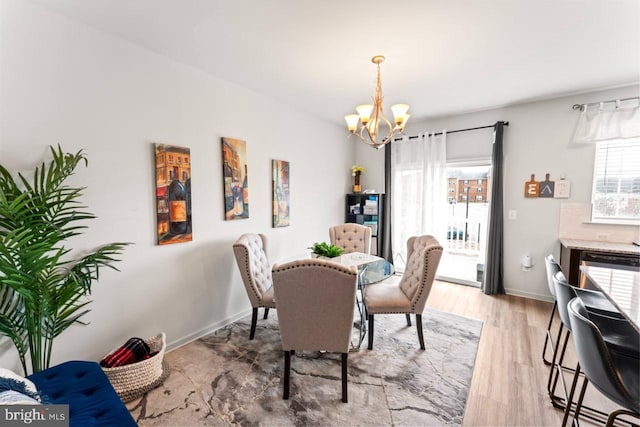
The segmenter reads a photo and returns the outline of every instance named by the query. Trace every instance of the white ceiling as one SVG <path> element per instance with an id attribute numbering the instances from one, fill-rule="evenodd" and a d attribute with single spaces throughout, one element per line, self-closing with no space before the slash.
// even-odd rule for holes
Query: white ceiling
<path id="1" fill-rule="evenodd" d="M 35 3 L 113 35 L 306 111 L 323 119 L 343 125 L 343 115 L 352 112 L 357 104 L 369 102 L 375 85 L 375 66 L 369 61 L 374 54 L 383 54 L 388 59 L 382 65 L 382 82 L 386 107 L 401 101 L 411 104 L 412 120 L 471 111 L 573 93 L 637 83 L 640 79 L 640 0 L 415 0 L 411 1 L 309 0 L 30 0 Z"/>

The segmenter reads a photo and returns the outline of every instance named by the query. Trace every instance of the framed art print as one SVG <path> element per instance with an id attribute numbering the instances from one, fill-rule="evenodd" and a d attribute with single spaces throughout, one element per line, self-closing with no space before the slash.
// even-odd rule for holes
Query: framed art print
<path id="1" fill-rule="evenodd" d="M 189 148 L 155 143 L 156 188 L 157 244 L 162 245 L 192 241 L 191 193 L 191 160 Z"/>
<path id="2" fill-rule="evenodd" d="M 232 220 L 249 218 L 249 197 L 246 146 L 246 142 L 238 139 L 222 137 L 222 144 L 223 177 L 224 193 L 225 220 Z"/>
<path id="3" fill-rule="evenodd" d="M 288 161 L 280 160 L 272 160 L 272 185 L 273 227 L 276 228 L 290 226 L 290 221 L 289 176 L 290 163 Z"/>

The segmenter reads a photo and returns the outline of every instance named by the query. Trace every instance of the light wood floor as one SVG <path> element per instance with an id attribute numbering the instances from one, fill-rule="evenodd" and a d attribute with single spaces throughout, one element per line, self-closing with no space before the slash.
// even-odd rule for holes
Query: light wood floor
<path id="1" fill-rule="evenodd" d="M 477 288 L 443 282 L 435 282 L 427 303 L 429 307 L 484 321 L 470 392 L 468 398 L 464 421 L 464 426 L 561 426 L 563 411 L 553 408 L 546 391 L 549 367 L 543 363 L 541 356 L 548 319 L 553 304 L 545 302 L 507 295 L 487 296 Z M 590 387 L 585 402 L 602 409 L 611 404 Z M 575 366 L 575 358 L 570 354 L 566 366 Z M 583 426 L 597 425 L 581 419 Z M 571 378 L 567 377 L 569 387 Z"/>

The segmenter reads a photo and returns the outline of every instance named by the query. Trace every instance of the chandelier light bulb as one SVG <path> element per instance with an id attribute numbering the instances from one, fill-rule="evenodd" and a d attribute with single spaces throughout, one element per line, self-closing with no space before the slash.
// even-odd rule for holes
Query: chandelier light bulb
<path id="1" fill-rule="evenodd" d="M 361 123 L 366 126 L 370 119 L 374 106 L 369 104 L 364 104 L 366 105 L 360 105 L 356 107 Z"/>
<path id="2" fill-rule="evenodd" d="M 348 127 L 349 132 L 354 133 L 357 131 L 357 128 L 359 120 L 359 115 L 357 114 L 349 114 L 344 117 Z"/>

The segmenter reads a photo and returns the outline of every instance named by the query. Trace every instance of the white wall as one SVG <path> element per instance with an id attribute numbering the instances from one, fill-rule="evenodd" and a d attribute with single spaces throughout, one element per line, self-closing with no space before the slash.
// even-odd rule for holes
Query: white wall
<path id="1" fill-rule="evenodd" d="M 54 347 L 54 363 L 71 359 L 97 360 L 132 336 L 148 337 L 165 330 L 170 346 L 182 344 L 250 312 L 250 306 L 232 254 L 232 243 L 242 232 L 264 232 L 269 238 L 268 254 L 272 262 L 304 251 L 314 241 L 328 241 L 328 227 L 344 220 L 344 194 L 350 190 L 350 170 L 354 156 L 353 145 L 345 143 L 345 129 L 315 119 L 243 88 L 213 77 L 20 0 L 1 0 L 0 13 L 0 163 L 13 172 L 28 171 L 48 157 L 48 146 L 60 143 L 65 151 L 85 150 L 89 158 L 89 168 L 80 168 L 70 183 L 87 186 L 83 200 L 99 218 L 91 222 L 85 235 L 72 241 L 72 247 L 83 251 L 111 241 L 132 241 L 118 266 L 122 272 L 105 271 L 93 291 L 89 326 L 74 326 L 58 338 Z M 155 245 L 155 195 L 153 142 L 190 147 L 192 156 L 193 242 L 163 246 Z M 224 222 L 220 139 L 223 135 L 247 141 L 251 210 L 249 219 Z M 291 161 L 291 227 L 271 229 L 271 159 Z M 0 366 L 17 369 L 17 358 L 5 339 L 0 344 Z"/>
<path id="2" fill-rule="evenodd" d="M 545 279 L 543 258 L 550 252 L 559 258 L 559 223 L 561 203 L 573 202 L 590 203 L 595 146 L 572 146 L 570 141 L 579 113 L 571 109 L 573 104 L 595 102 L 635 96 L 639 96 L 639 85 L 516 105 L 473 113 L 439 118 L 409 124 L 406 133 L 410 135 L 432 131 L 461 129 L 492 124 L 500 120 L 510 122 L 504 133 L 504 214 L 505 220 L 504 255 L 504 266 L 505 286 L 507 293 L 541 299 L 551 300 Z M 447 135 L 448 158 L 452 160 L 464 158 L 491 157 L 492 128 Z M 550 173 L 552 178 L 558 179 L 562 173 L 571 181 L 571 195 L 569 199 L 524 199 L 524 185 L 532 173 L 543 179 L 545 173 Z M 361 143 L 356 152 L 356 162 L 365 166 L 367 171 L 363 176 L 363 188 L 384 189 L 384 150 L 375 151 Z M 520 258 L 527 252 L 533 257 L 535 265 L 532 270 L 524 273 L 520 267 Z M 624 228 L 629 244 L 638 232 L 637 227 L 616 226 Z M 508 220 L 507 214 L 509 210 L 517 211 L 517 220 Z"/>

